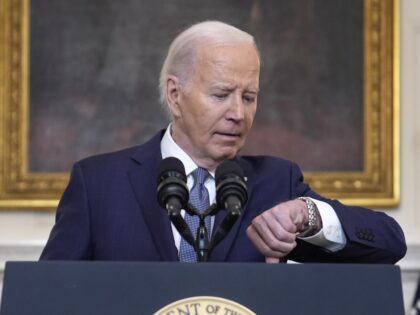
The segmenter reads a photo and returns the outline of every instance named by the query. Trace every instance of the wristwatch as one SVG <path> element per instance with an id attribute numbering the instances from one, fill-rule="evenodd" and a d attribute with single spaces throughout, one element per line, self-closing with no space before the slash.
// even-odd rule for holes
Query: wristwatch
<path id="1" fill-rule="evenodd" d="M 317 229 L 318 218 L 317 214 L 318 210 L 316 205 L 313 200 L 308 197 L 300 197 L 296 199 L 302 200 L 305 202 L 308 210 L 308 224 L 304 227 L 302 231 L 299 232 L 297 236 L 300 237 L 305 237 L 313 235 Z"/>

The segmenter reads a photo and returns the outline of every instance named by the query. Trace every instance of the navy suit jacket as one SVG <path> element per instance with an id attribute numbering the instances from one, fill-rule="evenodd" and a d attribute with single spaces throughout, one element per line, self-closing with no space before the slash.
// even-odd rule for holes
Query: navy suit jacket
<path id="1" fill-rule="evenodd" d="M 57 212 L 55 224 L 40 259 L 69 260 L 160 261 L 178 261 L 178 254 L 175 245 L 170 221 L 165 210 L 159 206 L 156 195 L 157 187 L 156 178 L 159 165 L 161 161 L 160 142 L 165 131 L 161 131 L 148 142 L 140 146 L 113 153 L 91 157 L 74 164 L 69 184 L 62 197 Z M 277 204 L 304 195 L 328 202 L 335 210 L 342 224 L 348 243 L 343 250 L 332 253 L 304 241 L 298 240 L 298 245 L 286 258 L 306 262 L 367 262 L 394 263 L 404 256 L 406 248 L 403 232 L 397 223 L 390 217 L 383 213 L 357 207 L 346 207 L 337 201 L 325 199 L 314 192 L 305 184 L 299 167 L 292 162 L 273 157 L 245 157 L 237 156 L 237 160 L 244 170 L 246 176 L 249 197 L 241 216 L 227 236 L 213 251 L 210 261 L 263 262 L 264 258 L 256 249 L 246 235 L 246 230 L 253 218 Z M 221 210 L 215 217 L 215 228 L 226 213 Z"/>

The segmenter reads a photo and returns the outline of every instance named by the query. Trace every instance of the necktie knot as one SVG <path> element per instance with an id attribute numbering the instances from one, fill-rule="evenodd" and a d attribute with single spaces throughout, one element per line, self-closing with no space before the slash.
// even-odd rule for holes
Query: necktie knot
<path id="1" fill-rule="evenodd" d="M 190 193 L 190 202 L 200 213 L 206 210 L 209 204 L 209 198 L 207 189 L 204 184 L 206 180 L 211 174 L 204 168 L 199 167 L 193 171 L 192 175 L 194 179 L 194 183 Z"/>
<path id="2" fill-rule="evenodd" d="M 197 184 L 204 185 L 205 182 L 210 175 L 210 174 L 206 169 L 199 167 L 192 172 L 192 175 L 194 179 L 194 186 Z"/>

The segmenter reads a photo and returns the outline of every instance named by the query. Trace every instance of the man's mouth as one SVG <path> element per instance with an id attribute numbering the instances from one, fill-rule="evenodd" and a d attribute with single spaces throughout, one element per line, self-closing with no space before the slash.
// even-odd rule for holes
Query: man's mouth
<path id="1" fill-rule="evenodd" d="M 222 132 L 216 132 L 217 135 L 225 137 L 235 138 L 239 138 L 241 135 L 240 133 L 236 133 Z"/>

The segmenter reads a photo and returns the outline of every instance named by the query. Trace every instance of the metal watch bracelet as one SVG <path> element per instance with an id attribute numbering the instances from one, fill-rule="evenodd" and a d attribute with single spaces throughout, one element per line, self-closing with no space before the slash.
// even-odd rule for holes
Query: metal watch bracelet
<path id="1" fill-rule="evenodd" d="M 308 223 L 304 228 L 303 230 L 299 232 L 297 236 L 301 238 L 303 237 L 307 237 L 313 235 L 317 228 L 317 219 L 318 221 L 317 214 L 317 209 L 316 205 L 313 200 L 308 197 L 298 197 L 297 199 L 305 202 L 308 210 Z"/>

